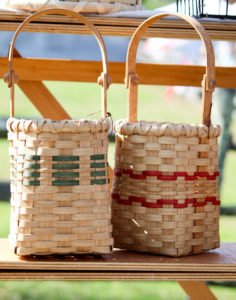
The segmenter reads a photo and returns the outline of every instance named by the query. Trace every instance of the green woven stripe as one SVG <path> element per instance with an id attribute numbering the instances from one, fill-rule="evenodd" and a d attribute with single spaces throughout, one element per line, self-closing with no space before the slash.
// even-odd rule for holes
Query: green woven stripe
<path id="1" fill-rule="evenodd" d="M 93 171 L 90 173 L 92 177 L 99 176 L 105 176 L 106 175 L 105 171 Z"/>
<path id="2" fill-rule="evenodd" d="M 24 163 L 24 168 L 35 169 L 40 169 L 40 164 L 35 163 L 37 164 L 31 163 Z"/>
<path id="3" fill-rule="evenodd" d="M 40 156 L 38 155 L 26 155 L 23 157 L 27 160 L 40 160 Z"/>
<path id="4" fill-rule="evenodd" d="M 90 166 L 90 168 L 105 168 L 105 163 L 91 163 Z"/>
<path id="5" fill-rule="evenodd" d="M 79 164 L 53 164 L 52 167 L 52 169 L 62 170 L 69 169 L 79 169 Z"/>
<path id="6" fill-rule="evenodd" d="M 54 161 L 78 161 L 80 160 L 79 156 L 53 156 L 52 159 Z"/>
<path id="7" fill-rule="evenodd" d="M 23 176 L 28 177 L 40 177 L 40 173 L 38 172 L 24 171 L 23 174 Z"/>
<path id="8" fill-rule="evenodd" d="M 95 155 L 91 155 L 90 158 L 92 160 L 101 160 L 105 159 L 105 155 L 103 154 L 99 154 Z"/>
<path id="9" fill-rule="evenodd" d="M 91 185 L 92 185 L 99 184 L 97 185 L 102 184 L 106 184 L 106 179 L 95 179 L 90 181 Z M 109 184 L 109 179 L 108 182 Z"/>
<path id="10" fill-rule="evenodd" d="M 52 177 L 57 178 L 62 178 L 75 177 L 79 177 L 79 173 L 77 172 L 62 172 L 60 173 L 52 173 Z"/>
<path id="11" fill-rule="evenodd" d="M 75 180 L 57 180 L 52 182 L 52 186 L 70 186 L 79 185 L 79 181 Z"/>
<path id="12" fill-rule="evenodd" d="M 36 180 L 33 181 L 29 180 L 24 180 L 23 183 L 24 186 L 40 186 L 40 181 Z"/>

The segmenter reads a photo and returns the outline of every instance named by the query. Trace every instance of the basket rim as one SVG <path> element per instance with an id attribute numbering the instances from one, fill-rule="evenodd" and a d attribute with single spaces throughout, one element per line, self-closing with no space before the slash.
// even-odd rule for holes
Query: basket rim
<path id="1" fill-rule="evenodd" d="M 65 120 L 58 121 L 54 121 L 50 119 L 32 120 L 20 119 L 14 118 L 10 118 L 7 122 L 7 131 L 16 133 L 20 132 L 29 133 L 44 133 L 42 132 L 51 133 L 76 133 L 89 132 L 93 133 L 104 132 L 108 132 L 111 126 L 110 120 L 106 118 L 92 119 Z"/>
<path id="2" fill-rule="evenodd" d="M 122 120 L 117 120 L 114 124 L 113 128 L 114 132 L 118 135 L 126 135 L 128 136 L 137 134 L 143 136 L 150 135 L 159 136 L 157 137 L 163 136 L 176 137 L 174 138 L 181 137 L 188 137 L 211 138 L 220 136 L 221 132 L 221 128 L 220 125 L 214 125 L 212 124 L 209 126 L 201 123 L 197 124 L 175 123 L 170 122 L 140 121 L 132 123 L 127 120 L 121 119 Z"/>

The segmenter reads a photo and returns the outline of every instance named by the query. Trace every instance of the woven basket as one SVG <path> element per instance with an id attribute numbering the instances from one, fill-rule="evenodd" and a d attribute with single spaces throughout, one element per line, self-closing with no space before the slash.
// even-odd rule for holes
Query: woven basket
<path id="1" fill-rule="evenodd" d="M 10 152 L 11 196 L 11 227 L 9 239 L 11 247 L 17 255 L 26 255 L 98 253 L 109 253 L 112 249 L 110 201 L 107 157 L 109 121 L 106 117 L 106 91 L 108 87 L 108 78 L 106 51 L 102 38 L 92 24 L 83 17 L 73 12 L 62 10 L 47 10 L 35 14 L 25 20 L 15 33 L 9 50 L 9 72 L 5 78 L 11 87 L 11 117 L 8 121 L 7 125 L 9 133 L 8 137 L 11 142 Z M 103 117 L 97 120 L 89 120 L 85 119 L 75 120 L 54 121 L 46 119 L 40 121 L 19 119 L 14 119 L 14 84 L 16 77 L 12 68 L 13 52 L 15 41 L 19 33 L 29 22 L 38 17 L 50 13 L 65 14 L 76 18 L 89 27 L 98 40 L 103 58 L 103 71 L 102 75 L 103 95 L 102 103 Z"/>
<path id="2" fill-rule="evenodd" d="M 192 18 L 175 14 L 161 14 L 148 19 L 137 29 L 132 38 L 128 49 L 126 69 L 126 81 L 129 91 L 129 106 L 128 121 L 120 120 L 115 123 L 114 128 L 116 135 L 115 171 L 112 192 L 112 217 L 114 230 L 113 234 L 115 247 L 139 251 L 172 256 L 181 256 L 200 253 L 206 250 L 213 249 L 219 246 L 219 208 L 218 177 L 217 138 L 220 134 L 220 127 L 211 125 L 210 118 L 212 92 L 215 86 L 214 73 L 214 54 L 211 42 L 203 28 L 197 21 Z M 195 125 L 137 121 L 137 107 L 138 77 L 136 73 L 136 64 L 135 60 L 138 44 L 143 33 L 153 22 L 169 15 L 177 16 L 185 20 L 195 28 L 205 45 L 207 56 L 207 66 L 203 81 L 202 116 L 202 123 Z"/>
<path id="3" fill-rule="evenodd" d="M 51 8 L 69 9 L 74 11 L 78 13 L 94 13 L 103 14 L 112 13 L 120 11 L 138 10 L 141 9 L 141 0 L 72 0 L 68 1 L 64 0 L 3 0 L 2 5 L 5 5 L 5 7 L 19 9 L 29 11 L 36 11 L 44 9 Z"/>

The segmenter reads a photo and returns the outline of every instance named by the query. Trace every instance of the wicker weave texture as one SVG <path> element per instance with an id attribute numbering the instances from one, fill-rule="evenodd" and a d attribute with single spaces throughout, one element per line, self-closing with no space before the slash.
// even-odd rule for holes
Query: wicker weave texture
<path id="1" fill-rule="evenodd" d="M 19 255 L 28 255 L 35 254 L 39 255 L 50 254 L 110 253 L 113 243 L 111 235 L 111 222 L 109 184 L 107 165 L 108 132 L 110 124 L 106 118 L 92 121 L 85 120 L 75 121 L 60 121 L 54 122 L 49 120 L 35 121 L 18 120 L 13 118 L 8 121 L 9 138 L 11 145 L 9 150 L 11 167 L 11 223 L 10 240 L 11 248 Z"/>
<path id="2" fill-rule="evenodd" d="M 199 253 L 219 246 L 219 210 L 218 177 L 217 138 L 220 134 L 220 126 L 193 125 L 149 122 L 128 123 L 127 121 L 120 121 L 115 124 L 114 128 L 116 135 L 115 174 L 112 191 L 113 205 L 113 222 L 115 247 L 172 256 L 180 256 Z"/>
<path id="3" fill-rule="evenodd" d="M 10 8 L 21 9 L 29 11 L 36 11 L 44 9 L 53 8 L 68 9 L 74 11 L 78 13 L 94 13 L 103 14 L 112 13 L 120 11 L 138 10 L 141 9 L 141 0 L 69 0 L 71 1 L 63 0 L 3 0 L 2 5 L 5 5 L 5 7 Z"/>

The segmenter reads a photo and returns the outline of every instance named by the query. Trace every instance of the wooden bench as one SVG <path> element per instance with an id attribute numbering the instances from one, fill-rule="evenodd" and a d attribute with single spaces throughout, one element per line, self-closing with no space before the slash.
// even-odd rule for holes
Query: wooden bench
<path id="1" fill-rule="evenodd" d="M 210 280 L 236 280 L 236 243 L 222 243 L 221 248 L 201 255 L 178 258 L 171 258 L 125 251 L 116 249 L 111 255 L 96 256 L 76 256 L 63 258 L 56 256 L 48 258 L 42 257 L 18 258 L 10 250 L 6 239 L 0 239 L 0 280 L 138 280 L 152 281 L 163 280 L 177 281 L 189 296 L 194 300 L 204 299 L 205 300 L 216 299 L 204 282 Z M 36 59 L 23 59 L 19 53 L 13 64 L 16 72 L 20 77 L 19 86 L 39 111 L 43 117 L 58 120 L 70 117 L 44 85 L 41 80 L 81 81 L 96 82 L 101 69 L 101 63 L 77 61 Z M 200 66 L 186 66 L 138 64 L 137 69 L 140 74 L 140 84 L 146 84 L 200 86 L 204 68 Z M 88 34 L 84 27 L 67 17 L 47 16 L 29 25 L 27 30 L 60 33 Z M 102 34 L 111 35 L 130 36 L 143 20 L 137 19 L 90 17 Z M 164 20 L 154 25 L 147 31 L 147 36 L 154 36 L 186 38 L 196 38 L 194 31 L 181 21 L 169 20 Z M 202 23 L 212 38 L 222 40 L 236 40 L 236 22 L 215 21 Z M 216 67 L 216 73 L 217 87 L 236 88 L 236 68 Z M 0 30 L 15 30 L 28 14 L 24 13 L 0 12 Z M 123 83 L 125 67 L 124 63 L 109 63 L 109 68 L 114 83 Z M 7 58 L 0 58 L 0 79 L 7 73 Z M 161 74 L 162 76 L 153 76 L 153 74 Z"/>

